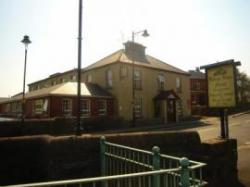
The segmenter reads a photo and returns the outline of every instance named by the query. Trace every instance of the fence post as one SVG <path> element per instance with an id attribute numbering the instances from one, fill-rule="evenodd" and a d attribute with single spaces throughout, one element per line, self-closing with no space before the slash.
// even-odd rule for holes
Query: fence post
<path id="1" fill-rule="evenodd" d="M 189 161 L 188 159 L 184 157 L 185 158 L 183 158 L 180 160 L 181 170 L 180 186 L 183 187 L 188 187 L 190 186 L 189 175 Z"/>
<path id="2" fill-rule="evenodd" d="M 160 170 L 160 148 L 158 146 L 154 146 L 152 149 L 153 155 L 153 170 Z M 159 174 L 155 174 L 153 177 L 153 186 L 156 187 L 160 187 L 160 176 Z"/>
<path id="3" fill-rule="evenodd" d="M 104 136 L 101 136 L 100 141 L 100 156 L 101 172 L 101 176 L 105 176 L 106 174 L 106 165 L 105 152 L 106 148 L 104 147 L 106 147 L 105 143 L 106 139 Z"/>

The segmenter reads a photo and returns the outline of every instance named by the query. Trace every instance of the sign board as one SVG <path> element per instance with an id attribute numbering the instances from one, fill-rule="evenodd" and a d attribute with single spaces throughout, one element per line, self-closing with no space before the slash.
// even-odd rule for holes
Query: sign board
<path id="1" fill-rule="evenodd" d="M 221 108 L 234 107 L 236 104 L 235 82 L 234 68 L 235 68 L 234 64 L 225 64 L 223 65 L 215 66 L 207 69 L 207 73 L 208 93 L 208 101 L 209 107 L 214 108 Z"/>

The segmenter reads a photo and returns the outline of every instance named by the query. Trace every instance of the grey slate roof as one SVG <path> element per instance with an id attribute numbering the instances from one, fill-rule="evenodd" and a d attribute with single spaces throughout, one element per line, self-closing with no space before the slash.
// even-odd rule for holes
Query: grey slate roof
<path id="1" fill-rule="evenodd" d="M 197 79 L 205 79 L 205 73 L 203 73 L 198 71 L 190 70 L 189 72 L 191 76 L 190 78 Z"/>
<path id="2" fill-rule="evenodd" d="M 76 96 L 77 94 L 77 83 L 75 82 L 68 82 L 60 84 L 51 87 L 45 88 L 40 89 L 35 91 L 29 92 L 26 93 L 25 96 L 26 99 L 33 98 L 37 98 L 47 96 L 54 96 Z M 112 98 L 112 95 L 107 91 L 100 87 L 99 85 L 90 83 L 81 83 L 81 96 L 86 97 L 97 97 L 108 98 Z M 22 99 L 22 95 L 20 95 L 4 100 L 1 102 L 0 103 L 4 103 L 7 102 L 20 100 Z"/>
<path id="3" fill-rule="evenodd" d="M 130 64 L 132 64 L 132 60 L 126 55 L 124 49 L 121 49 L 110 55 L 102 59 L 91 65 L 84 68 L 84 71 L 92 70 L 93 69 L 108 65 L 113 63 L 120 62 Z M 164 62 L 158 59 L 148 55 L 146 55 L 146 62 L 134 61 L 135 65 L 151 68 L 168 71 L 182 74 L 186 74 L 189 75 L 189 73 L 171 65 Z"/>

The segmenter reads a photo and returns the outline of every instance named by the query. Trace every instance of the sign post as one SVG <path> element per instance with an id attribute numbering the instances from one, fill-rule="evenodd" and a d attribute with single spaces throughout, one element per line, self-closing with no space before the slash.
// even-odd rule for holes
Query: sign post
<path id="1" fill-rule="evenodd" d="M 220 110 L 221 126 L 221 135 L 220 133 L 221 138 L 229 138 L 228 115 L 227 109 L 233 107 L 235 107 L 237 103 L 237 99 L 236 72 L 236 66 L 241 65 L 241 63 L 240 62 L 236 62 L 233 60 L 226 60 L 228 61 L 224 61 L 200 67 L 201 69 L 205 69 L 206 73 L 207 82 L 208 100 L 208 104 L 209 108 L 217 108 Z"/>

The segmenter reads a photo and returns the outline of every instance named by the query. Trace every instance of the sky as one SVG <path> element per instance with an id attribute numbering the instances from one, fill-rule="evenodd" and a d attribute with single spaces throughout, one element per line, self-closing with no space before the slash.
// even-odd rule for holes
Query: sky
<path id="1" fill-rule="evenodd" d="M 132 31 L 148 30 L 150 37 L 145 38 L 137 34 L 135 41 L 146 46 L 146 53 L 174 66 L 186 71 L 205 65 L 229 59 L 234 59 L 242 63 L 240 70 L 250 75 L 250 0 L 104 0 L 83 0 L 82 63 L 83 68 L 112 53 L 122 48 L 124 42 L 131 39 Z M 51 74 L 66 71 L 77 67 L 78 10 L 79 0 L 0 0 L 0 97 L 8 97 L 22 91 L 24 63 L 24 45 L 20 42 L 24 35 L 29 35 L 32 42 L 28 47 L 26 82 L 28 84 L 47 77 Z"/>

